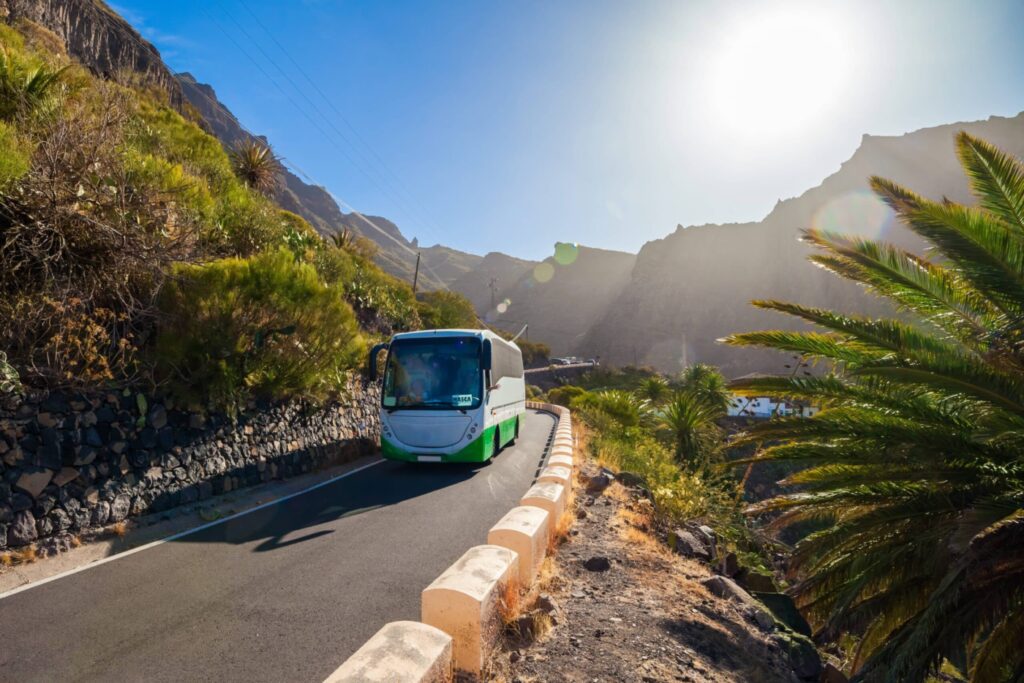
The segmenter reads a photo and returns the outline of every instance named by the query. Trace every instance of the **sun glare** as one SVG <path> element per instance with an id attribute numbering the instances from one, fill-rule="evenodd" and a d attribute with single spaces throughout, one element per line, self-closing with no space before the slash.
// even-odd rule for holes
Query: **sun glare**
<path id="1" fill-rule="evenodd" d="M 847 30 L 849 19 L 825 4 L 817 3 L 790 7 L 766 6 L 729 17 L 721 27 L 721 32 L 709 46 L 706 93 L 711 121 L 726 135 L 765 143 L 768 136 L 786 136 L 820 125 L 848 101 L 854 85 L 856 55 Z"/>

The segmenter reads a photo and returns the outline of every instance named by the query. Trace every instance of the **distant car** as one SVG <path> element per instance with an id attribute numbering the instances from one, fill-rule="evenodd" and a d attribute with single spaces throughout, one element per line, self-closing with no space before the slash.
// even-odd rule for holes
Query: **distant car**
<path id="1" fill-rule="evenodd" d="M 591 359 L 587 359 L 586 363 L 595 366 L 599 365 L 599 361 L 595 358 L 589 358 Z"/>
<path id="2" fill-rule="evenodd" d="M 572 359 L 568 358 L 551 358 L 550 361 L 552 365 L 572 365 Z"/>

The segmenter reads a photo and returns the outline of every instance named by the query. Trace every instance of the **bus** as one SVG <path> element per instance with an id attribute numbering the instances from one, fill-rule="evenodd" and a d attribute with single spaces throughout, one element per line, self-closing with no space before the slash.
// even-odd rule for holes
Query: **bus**
<path id="1" fill-rule="evenodd" d="M 410 462 L 485 462 L 517 439 L 526 410 L 524 369 L 521 351 L 518 346 L 487 330 L 442 329 L 395 334 L 388 343 L 375 346 L 371 352 L 369 369 L 372 380 L 378 377 L 377 361 L 381 351 L 387 349 L 381 394 L 381 450 L 384 458 Z"/>

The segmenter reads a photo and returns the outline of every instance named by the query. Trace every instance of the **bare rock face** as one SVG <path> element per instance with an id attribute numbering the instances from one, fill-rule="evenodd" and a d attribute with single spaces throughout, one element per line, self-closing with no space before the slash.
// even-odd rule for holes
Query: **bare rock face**
<path id="1" fill-rule="evenodd" d="M 69 54 L 99 76 L 115 80 L 131 75 L 167 93 L 171 106 L 180 110 L 185 103 L 180 86 L 160 57 L 159 52 L 124 20 L 99 0 L 0 0 L 0 17 L 12 23 L 22 20 L 35 22 L 57 35 L 63 42 Z"/>

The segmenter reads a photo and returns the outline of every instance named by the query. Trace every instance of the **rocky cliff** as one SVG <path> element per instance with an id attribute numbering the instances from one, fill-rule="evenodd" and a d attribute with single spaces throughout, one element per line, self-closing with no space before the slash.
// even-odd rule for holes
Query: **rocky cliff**
<path id="1" fill-rule="evenodd" d="M 741 224 L 680 227 L 671 235 L 644 245 L 626 286 L 608 305 L 603 317 L 582 337 L 577 352 L 600 355 L 615 363 L 647 363 L 670 372 L 685 364 L 700 361 L 718 364 L 731 377 L 753 371 L 781 372 L 787 360 L 773 353 L 725 347 L 714 341 L 729 333 L 767 328 L 795 328 L 789 318 L 755 309 L 747 302 L 759 298 L 774 298 L 872 315 L 886 311 L 882 303 L 865 295 L 860 289 L 806 262 L 810 250 L 797 240 L 800 229 L 814 226 L 889 240 L 913 247 L 917 240 L 893 220 L 892 213 L 868 193 L 867 178 L 871 175 L 885 176 L 931 198 L 970 202 L 966 180 L 957 163 L 953 142 L 956 131 L 967 130 L 1018 156 L 1024 156 L 1024 118 L 1023 114 L 1011 118 L 993 117 L 985 121 L 938 126 L 895 137 L 865 136 L 855 154 L 822 184 L 793 199 L 781 201 L 763 221 Z"/>
<path id="2" fill-rule="evenodd" d="M 32 22 L 55 34 L 63 43 L 67 53 L 98 75 L 115 80 L 126 79 L 138 79 L 167 93 L 171 105 L 180 109 L 184 102 L 182 91 L 172 73 L 162 61 L 157 50 L 125 21 L 100 0 L 0 0 L 0 17 L 10 22 Z"/>

